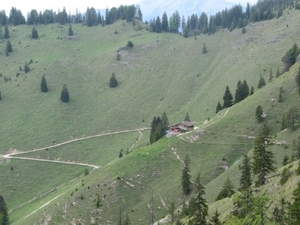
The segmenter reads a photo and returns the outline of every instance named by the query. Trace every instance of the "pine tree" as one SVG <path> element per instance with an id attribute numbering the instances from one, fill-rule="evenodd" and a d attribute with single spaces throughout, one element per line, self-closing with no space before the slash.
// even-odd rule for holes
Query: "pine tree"
<path id="1" fill-rule="evenodd" d="M 244 80 L 242 86 L 242 93 L 243 99 L 247 98 L 249 95 L 249 87 L 246 81 L 247 80 Z"/>
<path id="2" fill-rule="evenodd" d="M 27 73 L 31 70 L 30 69 L 26 61 L 24 67 L 24 72 Z"/>
<path id="3" fill-rule="evenodd" d="M 234 98 L 235 103 L 237 103 L 243 100 L 243 89 L 241 80 L 239 80 L 237 84 L 237 85 L 235 96 L 235 100 Z"/>
<path id="4" fill-rule="evenodd" d="M 9 217 L 7 209 L 6 204 L 2 195 L 0 195 L 0 214 L 2 214 L 2 224 L 0 225 L 9 225 Z"/>
<path id="5" fill-rule="evenodd" d="M 162 119 L 159 117 L 154 117 L 151 124 L 150 140 L 150 144 L 151 144 L 157 141 L 165 135 L 165 130 L 164 128 Z"/>
<path id="6" fill-rule="evenodd" d="M 4 37 L 5 39 L 9 39 L 10 35 L 9 34 L 9 30 L 7 24 L 4 29 Z"/>
<path id="7" fill-rule="evenodd" d="M 244 25 L 242 29 L 242 34 L 245 34 L 246 33 L 246 29 Z"/>
<path id="8" fill-rule="evenodd" d="M 70 98 L 68 90 L 66 85 L 64 83 L 62 90 L 60 100 L 61 98 L 61 101 L 66 103 L 70 101 Z"/>
<path id="9" fill-rule="evenodd" d="M 223 98 L 224 102 L 223 104 L 223 108 L 227 108 L 232 106 L 233 102 L 233 98 L 228 85 L 227 84 L 226 88 Z"/>
<path id="10" fill-rule="evenodd" d="M 298 92 L 300 95 L 300 67 L 299 65 L 298 71 L 296 76 L 296 80 L 295 80 L 298 87 Z"/>
<path id="11" fill-rule="evenodd" d="M 207 52 L 207 48 L 205 43 L 203 43 L 202 52 L 204 54 L 208 53 Z"/>
<path id="12" fill-rule="evenodd" d="M 182 173 L 182 181 L 181 179 L 182 188 L 184 195 L 189 195 L 191 193 L 192 189 L 191 177 L 190 172 L 190 159 L 188 155 L 187 154 L 184 160 L 184 167 Z"/>
<path id="13" fill-rule="evenodd" d="M 273 79 L 273 73 L 272 69 L 270 69 L 269 76 L 269 81 L 270 83 Z"/>
<path id="14" fill-rule="evenodd" d="M 286 116 L 287 115 L 283 114 L 281 124 L 281 130 L 283 130 L 287 128 L 286 121 Z"/>
<path id="15" fill-rule="evenodd" d="M 169 30 L 168 17 L 166 13 L 167 12 L 164 12 L 162 18 L 162 31 L 168 32 Z"/>
<path id="16" fill-rule="evenodd" d="M 188 113 L 186 113 L 184 120 L 185 121 L 190 121 L 190 117 Z"/>
<path id="17" fill-rule="evenodd" d="M 165 112 L 164 112 L 162 116 L 162 120 L 161 118 L 163 127 L 164 130 L 164 134 L 166 132 L 169 126 L 169 123 L 168 118 Z"/>
<path id="18" fill-rule="evenodd" d="M 131 223 L 131 222 L 129 218 L 129 217 L 127 212 L 126 217 L 124 221 L 123 225 L 130 225 Z"/>
<path id="19" fill-rule="evenodd" d="M 220 214 L 217 209 L 216 209 L 215 213 L 214 213 L 209 222 L 209 225 L 222 225 L 223 224 L 219 219 Z"/>
<path id="20" fill-rule="evenodd" d="M 38 38 L 38 32 L 35 27 L 34 29 L 33 27 L 32 32 L 31 38 L 36 39 Z"/>
<path id="21" fill-rule="evenodd" d="M 293 192 L 293 200 L 294 200 L 289 209 L 288 216 L 288 220 L 290 225 L 299 225 L 300 223 L 300 182 L 298 182 L 298 186 L 297 187 Z"/>
<path id="22" fill-rule="evenodd" d="M 298 108 L 294 106 L 292 106 L 292 108 L 291 106 L 286 114 L 286 124 L 287 128 L 292 128 L 290 129 L 295 130 L 295 123 L 297 123 L 300 118 L 300 116 Z"/>
<path id="23" fill-rule="evenodd" d="M 249 157 L 245 154 L 244 154 L 243 158 L 243 162 L 242 166 L 239 166 L 239 170 L 240 169 L 242 174 L 240 178 L 240 184 L 239 191 L 243 191 L 248 189 L 251 188 L 252 184 L 251 171 L 251 165 Z"/>
<path id="24" fill-rule="evenodd" d="M 273 214 L 275 222 L 281 225 L 287 224 L 286 223 L 286 207 L 287 203 L 283 197 L 280 202 L 280 205 L 279 206 L 277 205 L 274 207 Z"/>
<path id="25" fill-rule="evenodd" d="M 194 198 L 194 210 L 195 210 L 193 219 L 193 223 L 196 224 L 206 225 L 206 217 L 208 214 L 208 207 L 207 202 L 204 198 L 203 196 L 205 195 L 205 189 L 203 185 L 201 184 L 200 175 L 198 173 L 195 183 L 196 196 Z"/>
<path id="26" fill-rule="evenodd" d="M 263 110 L 261 106 L 259 104 L 256 109 L 255 116 L 256 120 L 258 121 L 256 122 L 262 122 L 264 119 L 262 115 L 263 115 Z"/>
<path id="27" fill-rule="evenodd" d="M 222 108 L 222 107 L 220 102 L 219 100 L 216 108 L 216 114 L 223 109 Z"/>
<path id="28" fill-rule="evenodd" d="M 267 180 L 266 177 L 270 172 L 274 172 L 276 168 L 275 169 L 274 162 L 274 154 L 270 151 L 267 150 L 266 141 L 266 135 L 265 137 L 262 130 L 261 130 L 256 138 L 255 137 L 253 156 L 253 173 L 258 176 L 257 177 L 256 185 L 259 186 L 266 184 Z"/>
<path id="29" fill-rule="evenodd" d="M 10 53 L 11 51 L 12 53 L 12 45 L 9 39 L 7 42 L 6 48 L 6 52 Z"/>
<path id="30" fill-rule="evenodd" d="M 224 198 L 230 197 L 235 193 L 233 184 L 231 180 L 230 180 L 228 176 L 225 182 L 224 181 L 223 187 L 219 194 L 218 195 L 215 200 L 217 201 Z"/>
<path id="31" fill-rule="evenodd" d="M 73 36 L 73 32 L 71 22 L 69 25 L 68 36 Z"/>
<path id="32" fill-rule="evenodd" d="M 250 95 L 253 95 L 254 93 L 254 87 L 252 85 L 251 88 Z"/>
<path id="33" fill-rule="evenodd" d="M 277 79 L 280 75 L 279 67 L 278 69 L 277 67 L 276 73 L 276 77 Z"/>
<path id="34" fill-rule="evenodd" d="M 258 87 L 257 88 L 259 89 L 265 86 L 266 84 L 266 83 L 262 75 L 260 75 L 260 78 L 258 83 Z"/>
<path id="35" fill-rule="evenodd" d="M 48 92 L 47 82 L 45 76 L 43 76 L 41 80 L 41 91 L 44 92 Z"/>
<path id="36" fill-rule="evenodd" d="M 118 82 L 116 78 L 115 73 L 112 73 L 111 77 L 110 78 L 109 86 L 112 88 L 117 87 L 118 86 Z"/>

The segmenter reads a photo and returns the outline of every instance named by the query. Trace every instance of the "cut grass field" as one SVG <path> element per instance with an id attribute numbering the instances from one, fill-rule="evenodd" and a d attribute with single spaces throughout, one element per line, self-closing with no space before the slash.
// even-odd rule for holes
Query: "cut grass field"
<path id="1" fill-rule="evenodd" d="M 155 219 L 161 219 L 167 212 L 172 201 L 178 206 L 184 199 L 180 186 L 182 165 L 181 160 L 188 154 L 192 160 L 191 171 L 193 179 L 199 172 L 207 189 L 207 200 L 212 203 L 228 175 L 238 187 L 238 159 L 253 148 L 253 140 L 260 126 L 255 120 L 255 108 L 260 104 L 266 113 L 273 140 L 285 141 L 286 145 L 273 145 L 269 147 L 275 153 L 278 168 L 285 153 L 291 155 L 292 141 L 298 136 L 297 132 L 280 131 L 281 119 L 289 106 L 296 105 L 300 100 L 293 80 L 299 65 L 295 65 L 291 70 L 268 84 L 261 91 L 256 88 L 261 73 L 267 82 L 270 68 L 275 75 L 276 68 L 282 68 L 281 57 L 298 39 L 300 32 L 298 28 L 299 12 L 292 10 L 281 18 L 248 25 L 246 34 L 241 34 L 241 30 L 221 30 L 212 36 L 202 35 L 185 39 L 181 35 L 165 33 L 150 33 L 145 29 L 136 31 L 132 24 L 119 21 L 110 26 L 87 27 L 73 24 L 75 37 L 71 39 L 66 38 L 68 27 L 55 24 L 36 26 L 40 36 L 38 40 L 30 40 L 31 26 L 9 27 L 13 51 L 8 58 L 0 51 L 0 88 L 2 96 L 0 115 L 0 152 L 4 155 L 10 149 L 15 149 L 23 152 L 98 134 L 137 129 L 149 126 L 153 117 L 167 113 L 170 123 L 181 122 L 187 112 L 199 128 L 192 132 L 172 139 L 163 139 L 148 147 L 149 131 L 114 134 L 75 142 L 58 147 L 19 155 L 24 157 L 94 164 L 100 166 L 84 178 L 84 166 L 68 165 L 12 159 L 10 163 L 0 164 L 0 175 L 5 184 L 0 186 L 0 191 L 8 205 L 12 224 L 40 224 L 47 222 L 62 224 L 74 222 L 97 224 L 105 222 L 112 224 L 117 223 L 120 208 L 128 214 L 135 225 L 149 223 L 150 206 L 155 207 Z M 229 109 L 224 109 L 215 116 L 215 108 L 228 84 L 233 95 L 238 81 L 245 79 L 250 86 L 255 86 L 255 93 Z M 59 97 L 63 84 L 67 85 L 72 100 L 67 104 L 60 102 Z M 108 85 L 112 71 L 116 74 L 120 85 L 112 90 Z M 40 93 L 40 80 L 45 73 L 50 92 Z M 117 50 L 126 46 L 128 39 L 134 43 L 134 48 L 120 50 L 121 60 L 116 60 Z M 26 74 L 18 68 L 31 60 L 30 72 Z M 283 102 L 271 102 L 271 98 L 278 98 L 280 86 L 283 88 Z M 118 157 L 121 149 L 134 151 L 122 158 Z M 94 205 L 98 194 L 102 205 L 98 208 Z M 202 54 L 203 42 L 208 47 L 208 54 Z M 0 49 L 4 49 L 6 43 L 1 41 Z M 12 79 L 5 83 L 4 77 Z"/>

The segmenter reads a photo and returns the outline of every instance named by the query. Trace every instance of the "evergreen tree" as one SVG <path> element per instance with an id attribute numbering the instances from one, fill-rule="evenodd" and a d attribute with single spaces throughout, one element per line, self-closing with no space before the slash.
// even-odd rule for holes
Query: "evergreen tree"
<path id="1" fill-rule="evenodd" d="M 126 217 L 124 221 L 123 225 L 131 225 L 131 222 L 129 218 L 128 214 L 127 212 Z"/>
<path id="2" fill-rule="evenodd" d="M 252 85 L 251 88 L 250 95 L 253 95 L 254 93 L 254 87 Z"/>
<path id="3" fill-rule="evenodd" d="M 71 22 L 69 25 L 68 36 L 73 36 L 73 32 Z"/>
<path id="4" fill-rule="evenodd" d="M 224 101 L 223 106 L 222 108 L 226 108 L 231 107 L 233 102 L 233 98 L 228 85 L 227 84 L 226 88 L 223 98 Z"/>
<path id="5" fill-rule="evenodd" d="M 284 56 L 282 57 L 282 61 L 284 65 L 283 73 L 284 72 L 285 72 L 289 70 L 291 66 L 295 64 L 297 56 L 298 56 L 300 51 L 296 43 L 295 43 L 292 48 L 288 50 Z"/>
<path id="6" fill-rule="evenodd" d="M 61 93 L 61 98 L 60 96 L 61 101 L 66 103 L 70 101 L 70 98 L 68 90 L 66 85 L 64 83 Z"/>
<path id="7" fill-rule="evenodd" d="M 41 91 L 44 92 L 48 92 L 47 82 L 45 76 L 43 76 L 41 82 Z"/>
<path id="8" fill-rule="evenodd" d="M 241 80 L 239 80 L 237 84 L 237 85 L 235 96 L 235 100 L 234 98 L 235 103 L 237 103 L 243 100 L 243 88 Z"/>
<path id="9" fill-rule="evenodd" d="M 276 73 L 276 77 L 277 79 L 280 75 L 279 67 L 278 69 L 277 67 Z"/>
<path id="10" fill-rule="evenodd" d="M 8 26 L 6 25 L 4 29 L 4 38 L 7 39 L 10 37 L 9 32 Z"/>
<path id="11" fill-rule="evenodd" d="M 244 80 L 242 86 L 242 95 L 243 99 L 247 98 L 249 95 L 249 87 L 246 81 L 247 80 Z"/>
<path id="12" fill-rule="evenodd" d="M 296 140 L 293 146 L 293 149 L 295 156 L 297 160 L 300 160 L 300 137 L 299 135 L 297 142 Z"/>
<path id="13" fill-rule="evenodd" d="M 10 53 L 11 51 L 12 53 L 12 45 L 9 39 L 7 42 L 6 48 L 6 52 Z"/>
<path id="14" fill-rule="evenodd" d="M 269 76 L 269 81 L 270 83 L 273 79 L 273 73 L 272 69 L 270 69 Z"/>
<path id="15" fill-rule="evenodd" d="M 190 159 L 188 155 L 186 155 L 184 161 L 184 167 L 182 171 L 182 181 L 181 179 L 182 188 L 184 195 L 189 195 L 191 193 L 192 189 L 191 177 L 190 172 Z"/>
<path id="16" fill-rule="evenodd" d="M 300 182 L 298 182 L 298 186 L 297 187 L 293 192 L 293 200 L 294 200 L 289 209 L 288 216 L 288 220 L 290 225 L 299 225 L 300 223 Z"/>
<path id="17" fill-rule="evenodd" d="M 242 34 L 245 34 L 246 33 L 246 29 L 244 25 L 242 29 Z"/>
<path id="18" fill-rule="evenodd" d="M 278 102 L 282 102 L 283 101 L 282 97 L 282 93 L 281 92 L 279 93 Z"/>
<path id="19" fill-rule="evenodd" d="M 203 185 L 201 184 L 200 175 L 198 173 L 195 183 L 196 196 L 194 198 L 194 211 L 195 209 L 193 220 L 193 224 L 206 225 L 206 217 L 208 214 L 208 207 L 207 202 L 204 198 L 205 193 L 205 189 Z"/>
<path id="20" fill-rule="evenodd" d="M 163 122 L 160 117 L 154 117 L 151 124 L 150 140 L 150 144 L 151 144 L 157 141 L 165 135 L 165 130 L 163 124 Z"/>
<path id="21" fill-rule="evenodd" d="M 6 204 L 2 195 L 0 195 L 0 214 L 2 214 L 2 224 L 0 225 L 9 225 L 9 217 L 7 209 Z"/>
<path id="22" fill-rule="evenodd" d="M 287 154 L 285 154 L 283 158 L 282 166 L 283 165 L 284 166 L 288 164 L 289 162 L 289 158 Z"/>
<path id="23" fill-rule="evenodd" d="M 242 191 L 240 192 L 247 190 L 252 187 L 251 170 L 251 165 L 249 157 L 245 154 L 244 153 L 243 160 L 243 164 L 238 168 L 240 169 L 242 174 L 240 178 L 240 184 L 239 191 Z"/>
<path id="24" fill-rule="evenodd" d="M 162 32 L 162 25 L 161 20 L 159 16 L 157 16 L 155 24 L 155 32 L 160 33 Z"/>
<path id="25" fill-rule="evenodd" d="M 133 48 L 134 46 L 133 42 L 132 41 L 128 41 L 127 44 L 128 49 L 129 48 Z"/>
<path id="26" fill-rule="evenodd" d="M 218 195 L 215 200 L 217 201 L 224 198 L 230 197 L 235 193 L 233 184 L 231 180 L 230 180 L 228 176 L 225 182 L 224 181 L 223 187 L 219 194 Z"/>
<path id="27" fill-rule="evenodd" d="M 216 113 L 217 113 L 222 110 L 222 107 L 220 102 L 219 100 L 216 108 Z"/>
<path id="28" fill-rule="evenodd" d="M 223 224 L 219 219 L 220 214 L 217 209 L 216 209 L 215 213 L 214 213 L 209 222 L 209 225 L 222 225 Z"/>
<path id="29" fill-rule="evenodd" d="M 113 72 L 110 78 L 109 86 L 112 88 L 117 87 L 118 86 L 118 82 L 114 73 Z"/>
<path id="30" fill-rule="evenodd" d="M 190 117 L 188 113 L 186 113 L 184 120 L 185 121 L 190 121 Z"/>
<path id="31" fill-rule="evenodd" d="M 267 84 L 266 83 L 263 77 L 262 76 L 261 74 L 260 77 L 258 84 L 258 88 L 257 86 L 258 89 L 263 87 Z"/>
<path id="32" fill-rule="evenodd" d="M 287 203 L 283 197 L 280 202 L 280 205 L 279 206 L 277 205 L 274 207 L 273 214 L 275 222 L 281 225 L 287 224 L 286 223 L 286 207 Z"/>
<path id="33" fill-rule="evenodd" d="M 168 32 L 169 30 L 168 17 L 166 13 L 165 11 L 162 17 L 162 31 Z"/>
<path id="34" fill-rule="evenodd" d="M 300 95 L 300 67 L 299 65 L 298 71 L 296 76 L 296 80 L 295 80 L 298 87 L 298 92 Z"/>
<path id="35" fill-rule="evenodd" d="M 31 38 L 36 39 L 38 38 L 38 32 L 35 27 L 34 29 L 33 27 L 32 32 Z"/>
<path id="36" fill-rule="evenodd" d="M 164 112 L 162 116 L 162 123 L 164 131 L 164 132 L 167 131 L 168 127 L 169 127 L 169 123 L 168 118 L 165 112 Z"/>
<path id="37" fill-rule="evenodd" d="M 293 130 L 295 129 L 295 125 L 298 121 L 300 117 L 298 108 L 294 106 L 292 106 L 292 108 L 291 106 L 286 114 L 286 124 L 287 128 L 291 128 Z"/>
<path id="38" fill-rule="evenodd" d="M 263 115 L 263 110 L 261 106 L 259 104 L 256 109 L 255 116 L 256 120 L 258 121 L 256 122 L 262 122 L 264 119 L 262 115 Z"/>
<path id="39" fill-rule="evenodd" d="M 281 130 L 283 130 L 287 128 L 286 121 L 286 115 L 284 114 L 283 113 L 281 125 Z"/>
<path id="40" fill-rule="evenodd" d="M 208 53 L 207 52 L 207 48 L 205 44 L 206 43 L 203 43 L 202 52 L 204 54 Z"/>
<path id="41" fill-rule="evenodd" d="M 276 168 L 275 169 L 274 162 L 274 154 L 270 151 L 267 150 L 266 141 L 266 135 L 265 137 L 262 130 L 261 130 L 256 138 L 255 137 L 253 156 L 253 173 L 258 176 L 257 177 L 256 185 L 259 186 L 266 184 L 267 181 L 266 177 L 270 172 L 274 172 Z"/>
<path id="42" fill-rule="evenodd" d="M 31 70 L 30 69 L 26 61 L 24 67 L 24 72 L 27 73 Z"/>

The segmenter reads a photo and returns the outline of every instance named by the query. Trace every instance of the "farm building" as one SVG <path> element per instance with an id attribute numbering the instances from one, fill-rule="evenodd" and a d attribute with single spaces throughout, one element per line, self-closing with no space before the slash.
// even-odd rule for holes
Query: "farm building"
<path id="1" fill-rule="evenodd" d="M 177 135 L 181 133 L 184 133 L 190 131 L 194 129 L 194 123 L 189 121 L 186 121 L 181 123 L 175 124 L 170 126 L 170 128 L 167 132 L 167 138 L 170 138 Z"/>

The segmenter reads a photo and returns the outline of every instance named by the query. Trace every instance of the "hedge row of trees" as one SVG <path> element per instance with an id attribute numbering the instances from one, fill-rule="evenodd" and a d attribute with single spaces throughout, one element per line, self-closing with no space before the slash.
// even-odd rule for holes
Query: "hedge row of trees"
<path id="1" fill-rule="evenodd" d="M 218 28 L 226 28 L 231 31 L 236 28 L 242 28 L 246 26 L 249 22 L 255 22 L 272 19 L 273 18 L 278 18 L 282 16 L 283 10 L 289 7 L 293 7 L 300 10 L 300 1 L 298 0 L 295 1 L 291 0 L 264 0 L 258 2 L 252 6 L 248 3 L 244 11 L 241 5 L 236 5 L 229 9 L 226 9 L 213 15 L 209 16 L 203 12 L 199 17 L 196 13 L 186 18 L 184 16 L 180 17 L 179 13 L 177 11 L 171 16 L 169 20 L 167 15 L 165 12 L 160 19 L 160 17 L 153 18 L 149 23 L 150 31 L 159 33 L 163 31 L 168 32 L 173 32 L 177 33 L 180 26 L 186 37 L 190 35 L 203 33 L 204 34 L 211 34 L 215 33 Z"/>
<path id="2" fill-rule="evenodd" d="M 0 11 L 0 25 L 4 26 L 8 24 L 16 26 L 18 25 L 25 24 L 31 25 L 38 24 L 59 23 L 63 25 L 67 23 L 82 23 L 88 26 L 92 26 L 100 24 L 104 25 L 107 24 L 111 24 L 120 19 L 130 22 L 135 18 L 142 20 L 142 13 L 139 7 L 137 7 L 134 5 L 125 6 L 121 5 L 118 8 L 114 7 L 110 9 L 106 9 L 105 16 L 101 15 L 100 11 L 96 11 L 96 9 L 92 7 L 90 8 L 88 7 L 85 14 L 81 13 L 76 10 L 76 14 L 68 14 L 65 6 L 62 11 L 59 10 L 58 12 L 51 10 L 47 9 L 39 12 L 33 8 L 27 15 L 26 21 L 21 11 L 14 7 L 12 7 L 10 11 L 9 16 L 7 16 L 5 10 Z"/>

